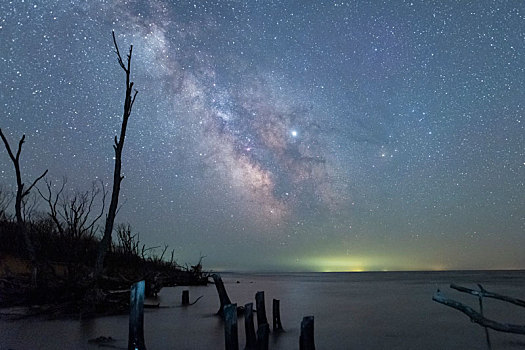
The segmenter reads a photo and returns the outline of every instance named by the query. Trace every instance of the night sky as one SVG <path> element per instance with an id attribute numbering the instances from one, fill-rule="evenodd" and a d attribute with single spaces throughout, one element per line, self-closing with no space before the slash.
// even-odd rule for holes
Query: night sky
<path id="1" fill-rule="evenodd" d="M 126 77 L 116 61 L 111 34 L 114 29 L 122 54 L 133 44 L 132 78 L 139 93 L 130 119 L 123 157 L 122 207 L 116 221 L 130 224 L 147 246 L 170 244 L 179 263 L 194 263 L 204 254 L 204 268 L 222 270 L 326 271 L 525 268 L 525 1 L 111 1 L 16 1 L 0 2 L 0 126 L 14 147 L 23 133 L 27 135 L 21 160 L 26 184 L 49 168 L 48 179 L 58 185 L 63 176 L 68 177 L 68 190 L 87 190 L 93 180 L 101 179 L 111 191 L 113 167 L 113 139 L 120 129 Z M 0 183 L 6 188 L 15 188 L 14 169 L 3 146 L 0 153 Z"/>

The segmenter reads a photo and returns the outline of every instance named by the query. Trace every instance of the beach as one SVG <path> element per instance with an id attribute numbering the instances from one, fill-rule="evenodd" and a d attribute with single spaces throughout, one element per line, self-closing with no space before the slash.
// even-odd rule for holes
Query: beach
<path id="1" fill-rule="evenodd" d="M 478 301 L 476 297 L 448 288 L 451 282 L 474 289 L 479 282 L 486 290 L 525 300 L 525 271 L 453 271 L 449 272 L 373 272 L 351 273 L 281 273 L 275 274 L 221 273 L 231 301 L 239 306 L 254 301 L 256 291 L 265 291 L 267 317 L 271 324 L 272 298 L 279 299 L 282 323 L 285 333 L 270 333 L 270 349 L 298 349 L 301 319 L 312 314 L 315 318 L 315 341 L 317 349 L 487 349 L 484 328 L 470 322 L 467 316 L 455 310 L 432 301 L 432 295 L 438 288 L 450 298 L 465 303 L 478 311 Z M 145 309 L 144 322 L 145 341 L 148 349 L 224 349 L 224 326 L 221 318 L 215 315 L 219 307 L 219 300 L 214 284 L 206 286 L 162 288 L 157 300 L 148 300 L 147 303 L 160 303 L 160 309 Z M 0 320 L 0 349 L 97 349 L 98 345 L 87 341 L 102 336 L 113 338 L 112 347 L 127 348 L 128 315 L 88 319 L 47 320 L 40 318 L 9 320 L 4 317 Z M 504 323 L 525 324 L 525 309 L 493 299 L 484 299 L 485 317 Z M 489 331 L 493 349 L 518 349 L 525 347 L 525 335 L 514 335 Z M 181 294 L 184 289 L 190 290 L 190 302 L 202 296 L 198 302 L 190 306 L 181 307 Z M 242 349 L 245 343 L 244 318 L 239 316 L 239 344 Z"/>

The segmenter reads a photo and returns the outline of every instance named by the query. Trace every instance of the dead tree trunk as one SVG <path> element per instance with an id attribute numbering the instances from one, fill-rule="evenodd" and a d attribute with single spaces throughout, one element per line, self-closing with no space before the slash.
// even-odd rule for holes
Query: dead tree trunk
<path id="1" fill-rule="evenodd" d="M 136 89 L 133 94 L 133 82 L 130 81 L 131 65 L 132 51 L 133 47 L 131 44 L 127 58 L 127 67 L 124 63 L 119 51 L 114 32 L 112 32 L 113 40 L 119 64 L 126 74 L 126 92 L 124 106 L 123 117 L 120 134 L 120 138 L 115 137 L 113 146 L 115 153 L 115 161 L 113 183 L 112 195 L 105 226 L 103 237 L 99 245 L 95 267 L 95 277 L 98 279 L 102 272 L 105 256 L 111 245 L 113 227 L 118 206 L 118 202 L 121 182 L 123 178 L 121 174 L 122 152 L 125 138 L 127 125 L 137 93 Z"/>
<path id="2" fill-rule="evenodd" d="M 245 350 L 255 350 L 257 345 L 256 335 L 254 326 L 253 313 L 253 303 L 245 304 L 245 325 L 246 343 Z"/>
<path id="3" fill-rule="evenodd" d="M 15 170 L 17 185 L 17 190 L 15 200 L 15 212 L 17 223 L 17 230 L 19 235 L 22 235 L 33 269 L 32 274 L 33 274 L 32 279 L 33 287 L 36 287 L 36 277 L 37 271 L 35 250 L 31 239 L 26 229 L 24 219 L 22 213 L 22 206 L 23 198 L 27 196 L 35 185 L 41 179 L 47 174 L 48 170 L 47 170 L 41 175 L 25 190 L 24 189 L 25 184 L 22 182 L 20 166 L 20 156 L 23 144 L 25 140 L 25 135 L 23 135 L 19 142 L 16 155 L 14 155 L 7 139 L 0 128 L 0 135 L 11 160 L 13 163 Z"/>
<path id="4" fill-rule="evenodd" d="M 303 318 L 301 323 L 300 344 L 300 350 L 315 350 L 314 333 L 314 316 L 307 316 Z"/>
<path id="5" fill-rule="evenodd" d="M 284 331 L 281 321 L 280 316 L 280 300 L 276 299 L 273 299 L 273 307 L 272 311 L 273 327 L 274 332 L 280 332 Z"/>
<path id="6" fill-rule="evenodd" d="M 265 308 L 264 291 L 261 291 L 257 292 L 255 297 L 256 301 L 257 320 L 257 324 L 259 328 L 262 324 L 268 324 Z"/>
<path id="7" fill-rule="evenodd" d="M 269 324 L 266 323 L 259 326 L 257 332 L 257 350 L 268 350 L 269 346 L 269 335 L 270 331 Z"/>
<path id="8" fill-rule="evenodd" d="M 187 306 L 190 305 L 189 298 L 189 290 L 183 290 L 182 293 L 182 304 L 183 306 Z"/>
<path id="9" fill-rule="evenodd" d="M 239 350 L 238 341 L 238 337 L 237 314 L 237 304 L 229 304 L 224 306 L 224 310 L 225 338 L 225 350 Z"/>
<path id="10" fill-rule="evenodd" d="M 221 276 L 218 274 L 213 274 L 212 277 L 214 281 L 217 291 L 219 295 L 220 303 L 220 308 L 217 314 L 223 317 L 224 313 L 224 307 L 229 304 L 232 304 L 229 298 L 223 283 Z"/>

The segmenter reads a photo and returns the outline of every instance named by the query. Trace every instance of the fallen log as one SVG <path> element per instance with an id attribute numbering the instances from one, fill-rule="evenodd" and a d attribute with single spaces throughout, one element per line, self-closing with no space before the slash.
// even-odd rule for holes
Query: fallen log
<path id="1" fill-rule="evenodd" d="M 525 334 L 525 326 L 519 325 L 500 323 L 486 318 L 476 311 L 470 307 L 454 300 L 446 298 L 439 290 L 433 295 L 432 300 L 455 309 L 465 314 L 469 317 L 471 321 L 476 323 L 484 327 L 490 328 L 497 331 L 509 333 L 520 334 Z"/>

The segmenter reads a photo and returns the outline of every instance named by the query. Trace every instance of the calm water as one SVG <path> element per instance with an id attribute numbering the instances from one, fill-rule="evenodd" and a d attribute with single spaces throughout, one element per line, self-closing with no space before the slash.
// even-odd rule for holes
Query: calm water
<path id="1" fill-rule="evenodd" d="M 476 283 L 481 283 L 487 290 L 525 299 L 525 271 L 499 272 L 408 272 L 362 273 L 252 274 L 222 274 L 231 300 L 239 305 L 254 301 L 255 292 L 265 290 L 267 316 L 271 320 L 271 298 L 281 299 L 281 319 L 286 332 L 278 335 L 270 334 L 270 349 L 297 349 L 302 316 L 315 315 L 315 337 L 317 349 L 486 349 L 484 330 L 459 312 L 432 301 L 432 295 L 438 287 L 449 297 L 478 308 L 476 298 L 448 288 L 451 282 L 474 288 Z M 223 326 L 220 318 L 214 315 L 220 305 L 214 284 L 206 287 L 180 287 L 163 289 L 158 300 L 165 308 L 145 311 L 145 338 L 148 349 L 224 349 Z M 116 316 L 87 320 L 70 320 L 48 321 L 38 320 L 0 321 L 0 349 L 98 349 L 97 345 L 89 344 L 87 340 L 101 336 L 110 336 L 118 340 L 112 344 L 119 348 L 127 348 L 128 316 Z M 525 309 L 495 300 L 485 300 L 485 316 L 502 322 L 525 324 Z M 493 349 L 525 349 L 525 336 L 491 332 Z M 202 295 L 202 299 L 191 307 L 180 307 L 182 289 L 189 289 L 191 301 Z M 239 343 L 242 350 L 245 341 L 244 320 L 239 318 Z"/>

